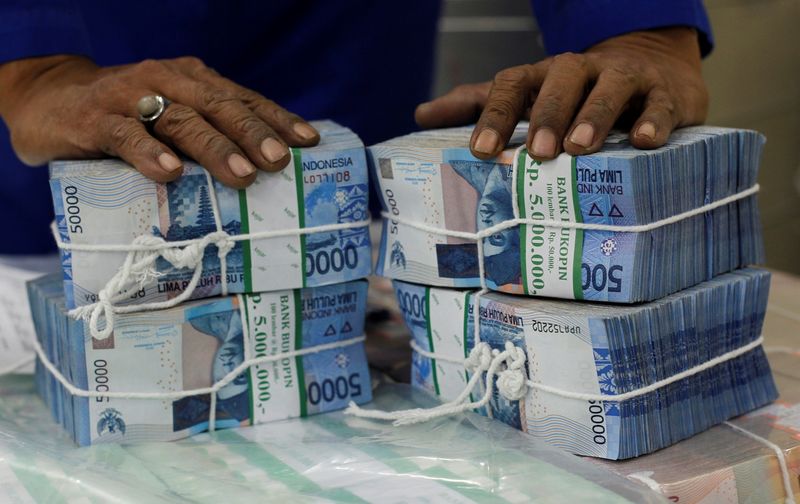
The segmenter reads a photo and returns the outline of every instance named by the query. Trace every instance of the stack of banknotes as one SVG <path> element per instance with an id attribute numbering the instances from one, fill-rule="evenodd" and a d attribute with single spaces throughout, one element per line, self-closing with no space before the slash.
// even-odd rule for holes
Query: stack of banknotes
<path id="1" fill-rule="evenodd" d="M 67 380 L 80 389 L 101 392 L 168 393 L 207 388 L 235 371 L 247 357 L 256 358 L 346 341 L 363 334 L 367 284 L 364 280 L 326 286 L 192 301 L 171 309 L 120 315 L 112 336 L 106 340 L 92 339 L 84 322 L 67 316 L 61 275 L 50 275 L 28 282 L 28 293 L 38 340 L 50 361 Z M 259 364 L 243 370 L 215 392 L 172 399 L 137 399 L 102 396 L 90 398 L 74 396 L 38 361 L 36 375 L 38 390 L 55 417 L 80 446 L 106 442 L 136 442 L 173 440 L 208 430 L 211 406 L 215 404 L 216 429 L 249 425 L 341 409 L 351 400 L 361 404 L 371 399 L 370 378 L 362 341 L 343 346 Z"/>
<path id="2" fill-rule="evenodd" d="M 322 139 L 316 147 L 292 149 L 292 163 L 279 173 L 260 172 L 252 186 L 238 191 L 217 183 L 203 168 L 187 160 L 182 177 L 168 184 L 155 183 L 120 160 L 61 161 L 50 164 L 51 184 L 56 217 L 54 232 L 62 247 L 63 277 L 47 277 L 30 284 L 29 295 L 37 338 L 52 366 L 40 360 L 37 365 L 38 387 L 54 415 L 79 444 L 171 440 L 213 428 L 222 428 L 319 413 L 370 400 L 371 392 L 363 339 L 367 284 L 363 279 L 371 272 L 367 169 L 363 143 L 352 131 L 329 121 L 313 122 Z M 54 374 L 60 372 L 73 387 L 96 394 L 87 398 L 59 381 Z"/>
<path id="3" fill-rule="evenodd" d="M 768 503 L 781 504 L 800 501 L 800 353 L 778 357 L 773 353 L 770 360 L 781 394 L 778 402 L 732 420 L 729 425 L 719 425 L 691 439 L 650 455 L 629 461 L 596 461 L 600 465 L 660 492 L 671 501 L 686 504 L 727 504 Z M 775 451 L 761 442 L 748 437 L 747 433 L 752 433 L 773 443 L 782 451 L 788 472 L 791 490 L 787 490 Z"/>
<path id="4" fill-rule="evenodd" d="M 726 274 L 650 303 L 627 306 L 530 298 L 490 292 L 479 297 L 479 339 L 501 352 L 509 342 L 526 353 L 525 372 L 532 382 L 568 392 L 612 396 L 638 390 L 705 363 L 724 354 L 744 348 L 740 355 L 632 399 L 599 401 L 572 398 L 531 387 L 520 401 L 509 400 L 495 389 L 483 413 L 574 453 L 610 459 L 626 459 L 658 450 L 774 400 L 778 394 L 760 340 L 771 274 L 764 270 L 749 268 Z M 418 349 L 413 360 L 412 383 L 451 401 L 459 395 L 471 377 L 461 362 L 474 348 L 475 291 L 430 287 L 394 281 L 398 302 Z M 483 396 L 484 390 L 474 390 L 473 398 Z"/>
<path id="5" fill-rule="evenodd" d="M 168 242 L 197 240 L 218 230 L 216 216 L 223 231 L 231 236 L 341 224 L 355 224 L 368 220 L 368 177 L 363 143 L 352 131 L 330 121 L 311 122 L 321 134 L 320 143 L 314 147 L 292 150 L 293 161 L 279 173 L 260 173 L 254 184 L 244 190 L 235 190 L 210 179 L 202 167 L 186 161 L 182 177 L 168 184 L 157 184 L 120 160 L 58 161 L 49 166 L 58 239 L 68 246 L 97 245 L 129 245 L 141 235 L 154 236 Z M 230 293 L 245 293 L 326 285 L 366 277 L 371 271 L 369 232 L 365 221 L 363 226 L 304 234 L 292 234 L 237 242 L 227 256 L 226 276 L 222 279 L 220 259 L 215 244 L 208 245 L 202 260 L 202 275 L 191 298 L 202 298 L 220 295 L 223 282 Z M 127 251 L 62 250 L 67 308 L 92 304 L 98 300 L 98 294 L 125 262 Z M 139 303 L 168 300 L 183 292 L 193 275 L 193 268 L 177 267 L 159 257 L 150 276 L 133 280 L 127 302 Z M 220 215 L 214 216 L 213 197 L 217 202 Z"/>
<path id="6" fill-rule="evenodd" d="M 561 298 L 628 303 L 654 300 L 736 268 L 763 262 L 763 248 L 754 191 L 764 136 L 752 131 L 703 126 L 676 130 L 664 147 L 646 152 L 632 148 L 625 136 L 613 133 L 599 153 L 575 158 L 564 154 L 552 161 L 537 163 L 524 152 L 509 148 L 488 162 L 473 157 L 467 147 L 472 128 L 457 128 L 410 134 L 368 147 L 368 156 L 386 216 L 377 266 L 378 274 L 400 280 L 438 286 L 467 288 L 481 285 L 476 241 L 462 234 L 492 233 L 482 238 L 486 286 L 499 291 Z M 635 233 L 618 228 L 594 230 L 524 224 L 506 228 L 501 225 L 515 218 L 616 226 L 643 226 L 675 217 L 677 221 Z M 681 215 L 736 195 L 738 199 L 690 217 Z M 521 145 L 529 127 L 524 122 L 517 129 L 510 144 Z M 447 236 L 438 230 L 463 233 L 459 236 Z"/>

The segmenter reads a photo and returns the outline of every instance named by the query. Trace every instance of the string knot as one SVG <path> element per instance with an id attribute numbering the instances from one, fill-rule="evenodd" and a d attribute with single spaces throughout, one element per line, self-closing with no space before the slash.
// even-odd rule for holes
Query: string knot
<path id="1" fill-rule="evenodd" d="M 473 373 L 488 370 L 494 357 L 491 347 L 485 342 L 479 342 L 471 351 L 465 361 L 465 368 Z"/>
<path id="2" fill-rule="evenodd" d="M 499 373 L 497 381 L 497 386 L 498 390 L 502 396 L 511 401 L 515 401 L 520 400 L 525 397 L 528 388 L 525 367 L 526 357 L 523 349 L 514 345 L 510 342 L 505 342 L 506 364 L 506 369 Z"/>

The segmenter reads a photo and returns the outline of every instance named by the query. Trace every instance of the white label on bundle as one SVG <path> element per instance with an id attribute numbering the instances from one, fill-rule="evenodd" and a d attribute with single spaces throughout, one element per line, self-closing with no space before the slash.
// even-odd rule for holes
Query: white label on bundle
<path id="1" fill-rule="evenodd" d="M 261 173 L 247 191 L 239 191 L 246 197 L 246 215 L 242 215 L 242 222 L 248 224 L 248 233 L 257 233 L 263 231 L 300 228 L 304 218 L 304 212 L 302 188 L 302 171 L 296 168 L 294 154 L 287 168 L 275 173 Z M 249 255 L 252 282 L 247 291 L 260 291 L 259 286 L 268 286 L 273 290 L 277 288 L 290 288 L 303 284 L 303 272 L 302 237 L 297 235 L 249 241 L 245 245 L 245 254 Z"/>
<path id="2" fill-rule="evenodd" d="M 566 298 L 582 299 L 581 276 L 580 272 L 582 255 L 583 233 L 580 229 L 554 228 L 535 225 L 520 226 L 521 269 L 525 293 L 530 295 Z M 559 155 L 556 159 L 542 163 L 534 160 L 522 151 L 517 178 L 518 198 L 520 217 L 525 218 L 569 222 L 581 222 L 582 218 L 575 186 L 574 158 L 566 154 Z"/>
<path id="3" fill-rule="evenodd" d="M 288 352 L 295 349 L 296 327 L 299 322 L 296 313 L 296 300 L 292 291 L 282 291 L 248 296 L 245 301 L 248 327 L 244 336 L 249 339 L 244 343 L 249 345 L 251 358 L 256 358 Z M 297 374 L 296 358 L 283 358 L 283 359 L 250 367 L 250 374 L 253 409 L 252 420 L 254 424 L 275 420 L 301 416 L 301 396 L 302 390 Z"/>
<path id="4" fill-rule="evenodd" d="M 600 394 L 597 369 L 588 320 L 583 317 L 555 316 L 535 313 L 525 317 L 524 331 L 528 357 L 529 375 L 532 381 L 579 393 Z M 603 405 L 587 401 L 566 398 L 531 388 L 525 401 L 525 415 L 527 423 L 527 431 L 535 436 L 547 439 L 554 445 L 574 452 L 595 456 L 606 457 L 611 450 L 609 437 Z"/>
<path id="5" fill-rule="evenodd" d="M 93 340 L 86 324 L 85 329 L 85 353 L 87 376 L 89 389 L 98 392 L 168 392 L 193 387 L 193 376 L 186 376 L 183 354 L 183 326 L 174 322 L 173 312 L 165 312 L 163 323 L 139 324 L 123 319 L 119 320 L 112 335 L 106 340 Z M 145 400 L 102 397 L 88 398 L 89 412 L 89 433 L 92 443 L 101 437 L 103 442 L 133 442 L 157 433 L 165 434 L 173 431 L 173 400 Z M 153 315 L 153 322 L 158 322 L 158 315 Z M 202 364 L 195 363 L 198 369 L 202 369 Z M 209 338 L 212 345 L 217 346 L 213 339 Z"/>
<path id="6" fill-rule="evenodd" d="M 465 350 L 465 301 L 468 293 L 455 290 L 433 289 L 427 289 L 428 303 L 429 329 L 428 333 L 431 351 L 443 356 L 455 359 L 462 359 L 466 357 Z M 435 359 L 434 380 L 437 394 L 448 401 L 456 398 L 463 390 L 467 382 L 466 374 L 462 363 L 458 364 Z"/>
<path id="7" fill-rule="evenodd" d="M 406 219 L 435 227 L 446 227 L 444 192 L 442 186 L 441 166 L 439 162 L 425 161 L 403 158 L 380 159 L 380 186 L 387 211 L 390 215 L 399 215 Z M 437 245 L 446 244 L 454 241 L 443 235 L 427 232 L 389 220 L 386 224 L 386 243 L 384 253 L 384 275 L 391 278 L 401 277 L 405 280 L 420 283 L 439 276 L 435 252 Z"/>

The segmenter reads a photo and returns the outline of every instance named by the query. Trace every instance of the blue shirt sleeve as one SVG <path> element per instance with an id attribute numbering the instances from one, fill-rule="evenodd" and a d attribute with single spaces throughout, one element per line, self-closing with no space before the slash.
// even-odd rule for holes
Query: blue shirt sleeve
<path id="1" fill-rule="evenodd" d="M 531 0 L 532 4 L 543 38 L 545 48 L 550 55 L 565 52 L 580 52 L 608 38 L 630 32 L 670 26 L 687 26 L 695 28 L 698 32 L 701 52 L 704 57 L 711 52 L 713 41 L 709 20 L 701 0 Z"/>
<path id="2" fill-rule="evenodd" d="M 0 5 L 0 64 L 22 58 L 57 54 L 90 54 L 89 40 L 80 10 L 75 7 L 72 0 L 3 0 Z"/>

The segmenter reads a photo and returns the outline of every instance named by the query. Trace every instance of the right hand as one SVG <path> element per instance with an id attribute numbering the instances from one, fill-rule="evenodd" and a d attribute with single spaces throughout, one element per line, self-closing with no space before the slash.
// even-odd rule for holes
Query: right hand
<path id="1" fill-rule="evenodd" d="M 319 133 L 301 118 L 260 95 L 221 76 L 196 58 L 188 57 L 169 60 L 146 60 L 136 64 L 102 68 L 82 57 L 62 55 L 13 61 L 0 66 L 0 114 L 8 125 L 14 150 L 23 162 L 30 165 L 39 165 L 55 159 L 86 158 L 113 156 L 122 158 L 149 178 L 161 182 L 172 181 L 182 174 L 182 162 L 170 146 L 175 147 L 202 165 L 223 184 L 237 188 L 246 187 L 255 180 L 256 170 L 277 171 L 285 167 L 291 158 L 288 146 L 310 146 L 319 143 Z M 142 96 L 160 94 L 172 102 L 157 121 L 152 136 L 138 119 L 137 103 Z"/>

